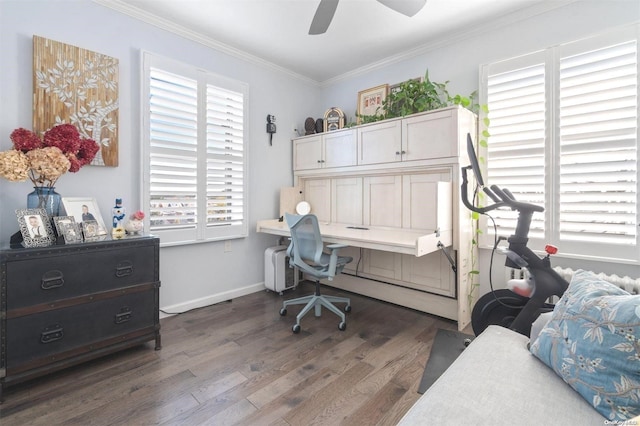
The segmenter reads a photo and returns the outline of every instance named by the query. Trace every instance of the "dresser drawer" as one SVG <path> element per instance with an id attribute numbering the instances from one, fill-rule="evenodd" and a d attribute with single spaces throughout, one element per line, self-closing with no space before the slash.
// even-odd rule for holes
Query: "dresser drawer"
<path id="1" fill-rule="evenodd" d="M 6 264 L 7 301 L 7 310 L 90 294 L 154 281 L 155 269 L 155 250 L 153 245 L 126 247 L 115 249 L 91 250 L 70 255 L 62 253 L 10 261 Z"/>
<path id="2" fill-rule="evenodd" d="M 54 310 L 7 320 L 6 329 L 7 348 L 6 352 L 8 373 L 24 364 L 51 357 L 51 361 L 62 359 L 63 353 L 82 347 L 145 328 L 154 327 L 156 296 L 156 289 L 152 289 L 91 303 L 82 304 L 63 309 Z"/>

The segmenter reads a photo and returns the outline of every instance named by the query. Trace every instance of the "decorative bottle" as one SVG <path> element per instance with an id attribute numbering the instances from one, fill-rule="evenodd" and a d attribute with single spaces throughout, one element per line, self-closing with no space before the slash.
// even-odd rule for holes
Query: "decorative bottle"
<path id="1" fill-rule="evenodd" d="M 125 209 L 122 205 L 122 199 L 118 198 L 115 201 L 115 205 L 112 209 L 112 238 L 121 238 L 125 236 L 124 220 L 126 215 Z"/>

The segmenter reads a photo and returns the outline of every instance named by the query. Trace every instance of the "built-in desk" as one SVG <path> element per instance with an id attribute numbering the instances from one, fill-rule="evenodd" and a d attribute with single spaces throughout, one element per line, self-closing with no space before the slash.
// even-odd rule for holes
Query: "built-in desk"
<path id="1" fill-rule="evenodd" d="M 411 255 L 418 257 L 438 250 L 440 246 L 449 247 L 452 243 L 452 230 L 444 230 L 428 234 L 414 230 L 394 229 L 374 227 L 366 229 L 349 228 L 349 224 L 320 223 L 319 227 L 324 241 L 328 243 L 338 243 L 351 246 Z M 257 222 L 257 232 L 266 233 L 281 236 L 291 236 L 287 223 L 274 220 L 262 220 Z"/>
<path id="2" fill-rule="evenodd" d="M 318 218 L 323 239 L 328 243 L 341 243 L 347 245 L 339 254 L 355 258 L 333 281 L 325 280 L 324 284 L 455 320 L 461 330 L 470 323 L 472 306 L 477 297 L 477 255 L 473 217 L 460 201 L 460 168 L 469 164 L 466 145 L 468 132 L 475 139 L 477 117 L 470 111 L 458 106 L 362 125 L 349 129 L 300 137 L 293 140 L 293 183 L 281 198 L 279 215 L 295 212 L 298 202 L 305 201 Z M 257 223 L 257 231 L 284 237 L 290 236 L 285 223 L 274 220 L 262 220 Z M 365 230 L 347 228 L 347 223 L 369 228 Z"/>

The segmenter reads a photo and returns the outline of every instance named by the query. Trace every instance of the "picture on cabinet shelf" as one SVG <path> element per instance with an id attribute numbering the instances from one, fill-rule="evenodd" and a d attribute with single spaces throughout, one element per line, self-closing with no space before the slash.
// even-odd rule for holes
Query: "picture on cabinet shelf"
<path id="1" fill-rule="evenodd" d="M 58 236 L 63 236 L 65 244 L 69 244 L 78 243 L 83 241 L 82 232 L 80 228 L 76 222 L 73 216 L 59 216 L 54 218 L 54 222 Z"/>
<path id="2" fill-rule="evenodd" d="M 16 214 L 23 239 L 23 247 L 45 247 L 51 245 L 55 242 L 55 237 L 51 223 L 45 209 L 39 208 L 37 209 L 20 209 L 16 210 Z"/>
<path id="3" fill-rule="evenodd" d="M 88 221 L 94 221 L 98 224 L 95 230 L 95 235 L 90 236 L 93 237 L 102 236 L 107 234 L 106 228 L 100 212 L 95 198 L 81 197 L 63 197 L 62 202 L 67 216 L 71 216 L 75 219 L 76 223 L 82 224 L 83 233 L 85 230 L 84 223 Z M 91 224 L 92 231 L 95 226 L 92 222 Z M 85 233 L 85 239 L 88 237 Z"/>
<path id="4" fill-rule="evenodd" d="M 95 220 L 86 220 L 82 222 L 83 233 L 85 241 L 91 241 L 99 237 L 100 237 L 99 230 L 100 228 L 98 222 Z"/>
<path id="5" fill-rule="evenodd" d="M 358 92 L 357 107 L 357 120 L 358 124 L 362 124 L 363 117 L 368 116 L 382 116 L 384 113 L 383 104 L 386 98 L 388 91 L 388 83 Z"/>

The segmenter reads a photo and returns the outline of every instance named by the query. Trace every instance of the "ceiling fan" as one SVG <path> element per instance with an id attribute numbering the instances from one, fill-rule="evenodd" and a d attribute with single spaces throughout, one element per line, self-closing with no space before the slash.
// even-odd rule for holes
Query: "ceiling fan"
<path id="1" fill-rule="evenodd" d="M 339 0 L 321 0 L 312 21 L 309 31 L 309 35 L 315 35 L 322 34 L 326 32 L 334 16 Z M 426 0 L 376 0 L 380 3 L 396 11 L 409 17 L 413 16 L 422 9 L 426 2 Z"/>

